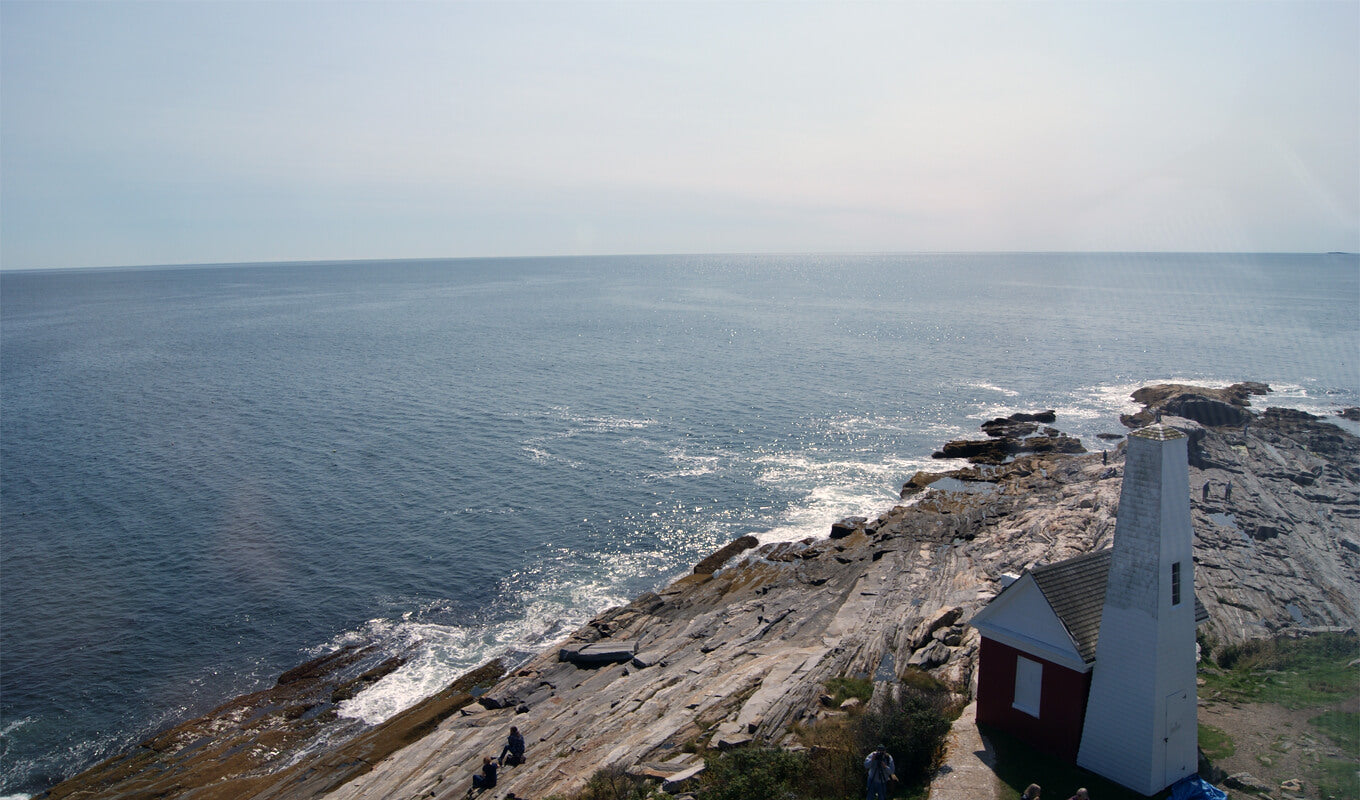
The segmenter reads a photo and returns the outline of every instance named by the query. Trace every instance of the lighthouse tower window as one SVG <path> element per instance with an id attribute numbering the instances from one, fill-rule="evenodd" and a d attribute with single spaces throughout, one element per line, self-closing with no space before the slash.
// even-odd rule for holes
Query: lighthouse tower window
<path id="1" fill-rule="evenodd" d="M 1179 605 L 1181 601 L 1181 562 L 1175 562 L 1171 564 L 1171 602 L 1173 606 Z"/>

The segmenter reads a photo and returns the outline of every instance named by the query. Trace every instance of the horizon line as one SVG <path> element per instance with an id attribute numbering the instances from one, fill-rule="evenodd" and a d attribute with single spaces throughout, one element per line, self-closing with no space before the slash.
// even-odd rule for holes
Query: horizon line
<path id="1" fill-rule="evenodd" d="M 305 258 L 274 260 L 218 261 L 28 267 L 0 267 L 0 273 L 137 270 L 200 269 L 230 267 L 378 264 L 389 263 L 393 264 L 447 261 L 510 261 L 540 259 L 634 258 L 740 256 L 863 256 L 976 255 L 1319 255 L 1356 256 L 1360 253 L 1348 251 L 1323 251 L 1169 250 L 974 250 L 754 251 L 615 253 L 528 255 L 432 256 L 385 258 Z"/>

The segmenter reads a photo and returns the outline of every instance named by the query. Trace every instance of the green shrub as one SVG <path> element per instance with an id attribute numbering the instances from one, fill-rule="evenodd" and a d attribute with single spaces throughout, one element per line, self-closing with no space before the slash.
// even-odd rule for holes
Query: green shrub
<path id="1" fill-rule="evenodd" d="M 705 800 L 793 800 L 799 797 L 800 783 L 808 771 L 808 761 L 806 755 L 776 748 L 744 747 L 719 754 L 706 760 L 706 766 L 701 778 L 702 796 Z"/>
<path id="2" fill-rule="evenodd" d="M 807 748 L 808 771 L 802 780 L 800 796 L 808 798 L 842 798 L 859 796 L 863 791 L 865 778 L 862 763 L 865 754 L 857 751 L 856 725 L 860 722 L 859 718 L 833 717 L 795 730 L 800 740 Z"/>
<path id="3" fill-rule="evenodd" d="M 874 685 L 872 680 L 864 678 L 839 677 L 830 679 L 826 683 L 827 692 L 832 696 L 834 703 L 839 704 L 848 698 L 857 698 L 866 703 L 872 698 Z"/>
<path id="4" fill-rule="evenodd" d="M 929 694 L 944 694 L 949 691 L 949 687 L 939 679 L 929 673 L 914 667 L 910 667 L 901 675 L 900 679 L 904 686 Z"/>
<path id="5" fill-rule="evenodd" d="M 949 730 L 955 710 L 949 692 L 941 690 L 925 690 L 903 685 L 898 699 L 885 702 L 882 708 L 867 713 L 860 719 L 857 731 L 858 752 L 868 753 L 881 743 L 893 757 L 899 782 L 907 788 L 918 787 L 928 783 Z"/>
<path id="6" fill-rule="evenodd" d="M 569 800 L 648 800 L 656 796 L 655 787 L 651 781 L 629 775 L 623 769 L 615 767 L 599 770 L 591 776 L 585 788 L 571 796 Z M 548 800 L 568 800 L 558 796 L 554 796 Z"/>

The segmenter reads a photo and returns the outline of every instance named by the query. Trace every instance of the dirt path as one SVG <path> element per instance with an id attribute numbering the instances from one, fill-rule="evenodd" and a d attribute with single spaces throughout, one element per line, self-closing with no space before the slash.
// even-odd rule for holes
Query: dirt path
<path id="1" fill-rule="evenodd" d="M 1214 764 L 1230 775 L 1245 772 L 1271 788 L 1271 796 L 1319 797 L 1319 779 L 1323 759 L 1355 759 L 1355 754 L 1348 755 L 1308 721 L 1324 712 L 1326 708 L 1293 710 L 1271 703 L 1245 704 L 1239 705 L 1217 701 L 1207 701 L 1199 708 L 1199 723 L 1220 729 L 1230 736 L 1235 746 L 1234 755 L 1214 760 Z M 1355 711 L 1360 699 L 1354 698 L 1333 707 L 1338 710 Z M 1286 781 L 1298 781 L 1303 785 L 1300 791 L 1281 788 Z"/>

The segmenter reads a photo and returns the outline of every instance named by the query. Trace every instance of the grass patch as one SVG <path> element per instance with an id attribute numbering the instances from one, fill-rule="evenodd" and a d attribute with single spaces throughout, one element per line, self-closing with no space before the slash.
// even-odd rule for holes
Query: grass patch
<path id="1" fill-rule="evenodd" d="M 1354 696 L 1355 687 L 1360 684 L 1360 667 L 1347 666 L 1360 655 L 1360 638 L 1353 634 L 1326 633 L 1295 639 L 1258 639 L 1225 648 L 1216 656 L 1220 670 L 1203 669 L 1206 693 L 1216 693 L 1220 698 L 1239 703 L 1268 702 L 1294 709 L 1324 706 Z"/>
<path id="2" fill-rule="evenodd" d="M 856 698 L 865 703 L 869 702 L 873 692 L 873 681 L 867 678 L 838 677 L 830 679 L 826 683 L 827 692 L 832 696 L 834 703 L 838 705 L 847 699 Z"/>
<path id="3" fill-rule="evenodd" d="M 1360 763 L 1360 713 L 1330 710 L 1308 720 L 1311 724 L 1325 734 L 1331 741 L 1350 755 L 1355 757 L 1356 763 Z"/>
<path id="4" fill-rule="evenodd" d="M 1235 745 L 1232 739 L 1225 731 L 1210 725 L 1198 724 L 1198 743 L 1207 758 L 1212 762 L 1230 757 L 1235 754 Z"/>
<path id="5" fill-rule="evenodd" d="M 1323 760 L 1320 764 L 1321 780 L 1318 788 L 1320 796 L 1337 800 L 1360 800 L 1360 763 L 1353 759 L 1329 759 Z"/>
<path id="6" fill-rule="evenodd" d="M 989 726 L 981 726 L 981 731 L 994 748 L 996 757 L 996 773 L 1002 784 L 999 800 L 1017 800 L 1030 783 L 1037 783 L 1042 789 L 1041 797 L 1045 800 L 1064 800 L 1073 796 L 1078 788 L 1086 787 L 1092 797 L 1102 800 L 1147 800 L 1143 795 L 1116 784 L 1073 764 L 1041 752 L 1015 737 Z M 1153 796 L 1157 800 L 1165 800 L 1171 795 L 1168 789 Z"/>

